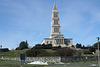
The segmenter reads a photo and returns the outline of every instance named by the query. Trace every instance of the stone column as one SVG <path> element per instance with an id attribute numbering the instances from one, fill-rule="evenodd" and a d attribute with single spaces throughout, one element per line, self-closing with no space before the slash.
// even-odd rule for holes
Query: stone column
<path id="1" fill-rule="evenodd" d="M 63 40 L 63 45 L 64 43 L 64 38 Z"/>

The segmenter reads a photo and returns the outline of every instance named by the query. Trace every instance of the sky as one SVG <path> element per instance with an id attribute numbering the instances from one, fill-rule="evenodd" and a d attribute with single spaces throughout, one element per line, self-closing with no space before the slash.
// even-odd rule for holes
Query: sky
<path id="1" fill-rule="evenodd" d="M 0 45 L 4 48 L 14 49 L 20 45 L 18 44 L 22 41 L 28 41 L 29 46 L 33 47 L 36 44 L 40 44 L 44 38 L 48 38 L 50 36 L 51 18 L 52 11 L 54 3 L 56 3 L 57 9 L 58 7 L 60 21 L 61 29 L 61 34 L 63 34 L 65 38 L 72 38 L 73 40 L 73 45 L 77 44 L 75 43 L 80 43 L 85 46 L 92 45 L 97 42 L 97 37 L 100 37 L 100 0 L 0 0 Z"/>

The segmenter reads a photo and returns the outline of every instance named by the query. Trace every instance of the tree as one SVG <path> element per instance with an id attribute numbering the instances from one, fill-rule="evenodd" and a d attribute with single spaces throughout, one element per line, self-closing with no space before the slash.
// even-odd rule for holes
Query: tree
<path id="1" fill-rule="evenodd" d="M 52 49 L 52 44 L 46 44 L 48 45 L 42 44 L 43 45 L 39 44 L 37 44 L 31 49 L 35 49 L 33 48 L 38 49 Z"/>
<path id="2" fill-rule="evenodd" d="M 37 44 L 34 46 L 41 46 L 41 44 Z"/>
<path id="3" fill-rule="evenodd" d="M 43 46 L 45 46 L 44 42 L 42 45 Z"/>
<path id="4" fill-rule="evenodd" d="M 81 48 L 82 47 L 80 43 L 79 45 L 77 42 L 76 47 L 77 48 Z"/>
<path id="5" fill-rule="evenodd" d="M 41 44 L 37 44 L 33 47 L 31 48 L 33 49 L 42 49 L 42 45 Z"/>
<path id="6" fill-rule="evenodd" d="M 59 48 L 61 48 L 60 44 L 58 47 Z"/>
<path id="7" fill-rule="evenodd" d="M 85 49 L 85 46 L 83 44 L 82 49 Z"/>
<path id="8" fill-rule="evenodd" d="M 94 44 L 93 43 L 93 47 L 97 48 L 98 46 L 98 42 Z M 100 43 L 99 41 L 99 45 L 100 47 Z"/>
<path id="9" fill-rule="evenodd" d="M 26 42 L 24 41 L 23 41 L 18 45 L 20 46 L 16 48 L 16 50 L 20 50 L 27 49 L 28 48 L 28 44 L 26 40 Z"/>

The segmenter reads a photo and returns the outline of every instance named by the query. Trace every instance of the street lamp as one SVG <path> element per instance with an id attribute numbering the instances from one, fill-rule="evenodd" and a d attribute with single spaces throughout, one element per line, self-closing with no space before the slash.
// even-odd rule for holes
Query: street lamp
<path id="1" fill-rule="evenodd" d="M 97 37 L 98 45 L 98 63 L 99 67 L 100 67 L 99 58 L 99 37 Z"/>

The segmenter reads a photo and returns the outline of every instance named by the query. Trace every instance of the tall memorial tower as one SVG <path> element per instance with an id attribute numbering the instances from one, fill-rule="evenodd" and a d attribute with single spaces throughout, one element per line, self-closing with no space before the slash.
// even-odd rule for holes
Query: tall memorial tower
<path id="1" fill-rule="evenodd" d="M 49 38 L 54 38 L 56 36 L 61 35 L 60 32 L 61 34 L 60 28 L 59 17 L 57 8 L 55 4 L 54 5 L 52 12 L 51 27 L 51 34 Z"/>
<path id="2" fill-rule="evenodd" d="M 41 44 L 52 44 L 53 47 L 59 46 L 64 47 L 68 47 L 72 46 L 72 39 L 67 39 L 69 38 L 65 39 L 61 33 L 60 24 L 59 17 L 58 10 L 55 4 L 55 2 L 53 8 L 52 13 L 51 26 L 51 33 L 49 37 L 50 38 L 44 38 Z"/>

